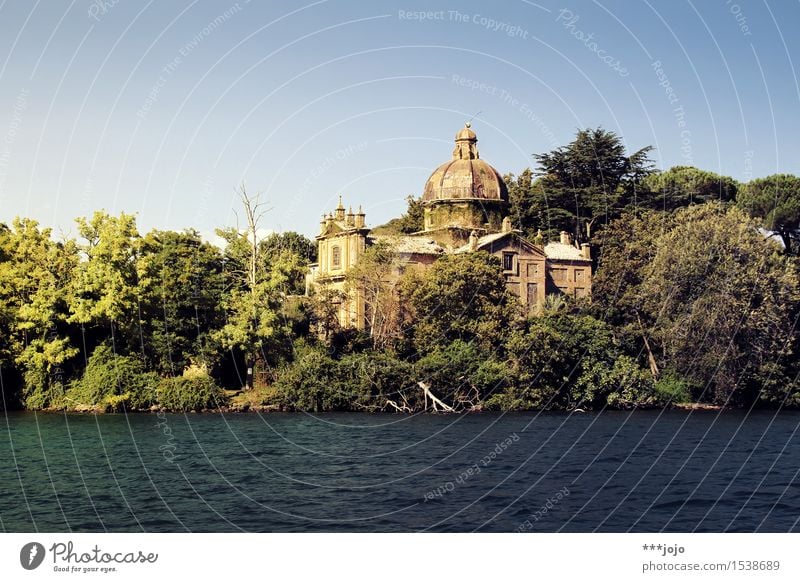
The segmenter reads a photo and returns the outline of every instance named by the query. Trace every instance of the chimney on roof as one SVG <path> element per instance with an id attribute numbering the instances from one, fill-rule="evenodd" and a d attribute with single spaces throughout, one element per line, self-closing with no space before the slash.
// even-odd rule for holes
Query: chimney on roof
<path id="1" fill-rule="evenodd" d="M 581 246 L 581 253 L 583 257 L 587 259 L 591 259 L 591 248 L 589 244 L 587 243 L 582 243 Z"/>
<path id="2" fill-rule="evenodd" d="M 569 233 L 566 231 L 561 231 L 560 234 L 560 243 L 562 244 L 569 245 L 571 244 L 570 237 Z"/>
<path id="3" fill-rule="evenodd" d="M 502 223 L 501 232 L 506 233 L 511 232 L 512 228 L 512 225 L 510 217 L 506 216 L 507 217 L 503 218 Z"/>

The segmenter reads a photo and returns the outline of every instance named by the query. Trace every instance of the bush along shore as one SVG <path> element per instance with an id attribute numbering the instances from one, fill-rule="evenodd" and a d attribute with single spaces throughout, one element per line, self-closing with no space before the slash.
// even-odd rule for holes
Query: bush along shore
<path id="1" fill-rule="evenodd" d="M 780 174 L 741 184 L 730 178 L 686 166 L 655 172 L 646 147 L 628 156 L 618 136 L 598 129 L 580 131 L 572 143 L 536 157 L 537 169 L 506 176 L 514 226 L 537 245 L 564 230 L 591 246 L 595 262 L 591 297 L 575 300 L 553 294 L 535 315 L 522 312 L 517 298 L 506 289 L 499 260 L 483 252 L 444 255 L 423 272 L 409 269 L 398 276 L 397 254 L 384 244 L 370 246 L 346 281 L 349 291 L 368 289 L 369 323 L 361 332 L 338 327 L 335 307 L 339 299 L 324 289 L 305 295 L 305 276 L 316 255 L 316 244 L 293 231 L 261 237 L 261 200 L 240 190 L 248 227 L 217 230 L 225 248 L 208 244 L 195 230 L 139 233 L 134 215 L 99 213 L 77 220 L 78 238 L 57 240 L 50 230 L 27 218 L 0 225 L 0 381 L 3 408 L 60 411 L 355 411 L 397 413 L 532 410 L 588 410 L 675 406 L 694 409 L 729 407 L 796 407 L 800 404 L 798 347 L 800 178 Z M 407 213 L 379 228 L 382 233 L 406 233 L 421 230 L 422 204 L 409 196 Z"/>

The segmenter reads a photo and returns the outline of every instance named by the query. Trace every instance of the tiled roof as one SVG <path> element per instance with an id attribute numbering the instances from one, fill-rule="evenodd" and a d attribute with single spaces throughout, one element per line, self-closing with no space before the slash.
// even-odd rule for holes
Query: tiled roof
<path id="1" fill-rule="evenodd" d="M 371 235 L 368 237 L 372 242 L 385 241 L 392 245 L 398 253 L 415 254 L 426 254 L 439 255 L 445 252 L 434 240 L 420 236 L 403 236 L 381 235 Z"/>
<path id="2" fill-rule="evenodd" d="M 579 249 L 573 246 L 557 242 L 550 242 L 544 246 L 545 255 L 549 259 L 592 262 L 584 257 Z"/>

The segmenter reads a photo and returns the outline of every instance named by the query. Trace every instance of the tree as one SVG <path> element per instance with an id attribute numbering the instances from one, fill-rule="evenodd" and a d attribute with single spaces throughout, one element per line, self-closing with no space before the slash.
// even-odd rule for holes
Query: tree
<path id="1" fill-rule="evenodd" d="M 221 301 L 224 286 L 222 253 L 216 247 L 202 240 L 199 233 L 193 230 L 182 232 L 152 230 L 142 240 L 137 267 L 142 283 L 139 290 L 142 337 L 146 354 L 155 369 L 162 375 L 176 376 L 189 366 L 193 359 L 211 366 L 215 363 L 215 347 L 209 336 L 222 325 Z"/>
<path id="2" fill-rule="evenodd" d="M 288 332 L 290 325 L 280 316 L 283 302 L 290 289 L 293 274 L 301 267 L 299 258 L 291 252 L 285 252 L 267 262 L 264 258 L 260 237 L 260 224 L 266 212 L 259 196 L 249 196 L 243 184 L 239 192 L 246 219 L 246 227 L 242 232 L 238 229 L 218 230 L 217 233 L 227 240 L 226 257 L 232 258 L 231 265 L 226 270 L 228 281 L 228 290 L 222 304 L 226 315 L 226 323 L 214 336 L 225 349 L 239 349 L 244 356 L 247 369 L 246 388 L 253 388 L 256 368 L 265 365 L 269 360 L 268 355 Z"/>
<path id="3" fill-rule="evenodd" d="M 605 406 L 631 406 L 635 404 L 651 404 L 654 400 L 652 382 L 634 360 L 625 354 L 610 325 L 587 314 L 558 313 L 529 319 L 524 327 L 509 334 L 506 344 L 507 360 L 505 367 L 510 380 L 508 388 L 494 394 L 488 401 L 489 406 L 504 409 L 548 409 L 601 408 Z"/>
<path id="4" fill-rule="evenodd" d="M 689 381 L 701 399 L 722 404 L 741 405 L 757 402 L 778 402 L 791 397 L 791 358 L 794 348 L 794 323 L 797 316 L 800 293 L 796 263 L 779 253 L 778 247 L 760 234 L 755 223 L 736 207 L 726 208 L 717 202 L 682 209 L 667 219 L 653 214 L 637 219 L 622 218 L 607 233 L 615 232 L 619 240 L 604 251 L 594 288 L 600 307 L 617 321 L 632 344 L 640 338 L 640 347 L 651 355 L 657 373 L 667 373 Z"/>
<path id="5" fill-rule="evenodd" d="M 80 218 L 76 220 L 79 233 L 85 242 L 78 247 L 83 258 L 72 280 L 70 300 L 71 322 L 83 325 L 89 324 L 98 325 L 108 329 L 114 334 L 117 327 L 122 326 L 128 338 L 138 338 L 138 287 L 140 283 L 137 266 L 141 242 L 133 215 L 122 213 L 118 218 L 98 210 L 90 220 Z"/>
<path id="6" fill-rule="evenodd" d="M 310 305 L 312 316 L 312 320 L 311 324 L 318 334 L 321 335 L 325 343 L 329 343 L 336 334 L 341 331 L 339 315 L 339 306 L 346 298 L 345 294 L 339 290 L 326 285 L 312 287 L 310 301 Z"/>
<path id="7" fill-rule="evenodd" d="M 800 255 L 800 178 L 796 176 L 787 174 L 777 174 L 767 177 L 753 180 L 740 189 L 737 199 L 737 204 L 752 216 L 762 220 L 765 228 L 776 233 L 781 238 L 786 254 Z"/>
<path id="8" fill-rule="evenodd" d="M 546 177 L 535 179 L 531 169 L 527 168 L 521 172 L 519 176 L 508 174 L 504 177 L 509 192 L 510 208 L 510 214 L 513 224 L 522 231 L 524 236 L 532 241 L 536 238 L 540 230 L 545 240 L 558 240 L 560 231 L 574 231 L 575 225 L 574 214 L 567 209 L 556 206 L 558 202 L 556 197 L 552 196 L 547 186 L 551 180 Z"/>
<path id="9" fill-rule="evenodd" d="M 547 197 L 546 223 L 574 234 L 576 240 L 590 240 L 594 226 L 606 224 L 619 215 L 624 207 L 634 202 L 642 180 L 652 171 L 652 161 L 648 156 L 653 147 L 647 146 L 627 156 L 621 138 L 612 132 L 599 128 L 579 130 L 571 143 L 547 153 L 534 155 L 538 165 L 537 174 L 543 178 L 534 185 L 543 189 Z M 531 202 L 541 207 L 541 196 L 531 184 L 531 189 L 517 197 L 516 209 L 512 208 L 513 214 L 524 218 L 528 212 L 523 208 Z M 521 224 L 523 231 L 538 225 Z"/>
<path id="10" fill-rule="evenodd" d="M 424 226 L 424 206 L 422 200 L 411 195 L 406 197 L 407 207 L 407 211 L 400 217 L 399 229 L 401 233 L 408 234 L 423 230 Z"/>
<path id="11" fill-rule="evenodd" d="M 483 251 L 448 255 L 441 257 L 421 275 L 410 270 L 402 285 L 403 296 L 408 298 L 413 324 L 413 337 L 418 350 L 424 352 L 431 351 L 439 345 L 448 344 L 456 340 L 467 342 L 477 342 L 483 349 L 492 350 L 501 345 L 502 339 L 518 314 L 519 305 L 517 300 L 506 288 L 499 259 Z"/>
<path id="12" fill-rule="evenodd" d="M 738 186 L 737 182 L 729 177 L 687 166 L 675 166 L 664 172 L 656 172 L 645 177 L 642 181 L 642 186 L 637 201 L 637 206 L 641 208 L 650 208 L 656 210 L 671 211 L 681 207 L 715 201 L 722 202 L 732 202 L 736 197 Z"/>
<path id="13" fill-rule="evenodd" d="M 294 231 L 287 231 L 280 233 L 271 233 L 261 241 L 262 247 L 262 252 L 268 255 L 277 254 L 283 251 L 289 251 L 297 255 L 302 259 L 310 263 L 315 261 L 317 257 L 317 244 L 306 237 Z"/>
<path id="14" fill-rule="evenodd" d="M 366 314 L 367 330 L 373 349 L 383 349 L 389 346 L 392 341 L 399 339 L 401 332 L 401 308 L 397 289 L 400 271 L 400 260 L 393 244 L 385 240 L 381 240 L 368 247 L 360 257 L 356 265 L 351 268 L 347 275 L 348 294 L 353 295 L 360 294 L 364 302 Z"/>
<path id="15" fill-rule="evenodd" d="M 401 217 L 392 219 L 385 224 L 376 227 L 372 229 L 373 234 L 409 234 L 423 230 L 424 226 L 424 205 L 421 199 L 410 195 L 406 197 L 407 206 L 407 210 Z"/>
<path id="16" fill-rule="evenodd" d="M 317 260 L 317 245 L 306 237 L 293 231 L 279 233 L 271 233 L 260 242 L 260 252 L 268 270 L 271 263 L 289 255 L 295 256 L 298 267 L 290 276 L 289 293 L 300 295 L 305 293 L 305 276 L 309 264 Z"/>
<path id="17" fill-rule="evenodd" d="M 25 389 L 23 396 L 29 408 L 44 408 L 61 398 L 67 381 L 66 363 L 78 353 L 70 337 L 67 322 L 67 288 L 73 271 L 78 265 L 77 247 L 70 241 L 59 243 L 52 241 L 50 229 L 40 229 L 37 222 L 29 219 L 15 219 L 11 230 L 0 232 L 0 294 L 0 323 L 4 328 L 0 348 L 5 348 L 5 358 L 11 359 L 23 369 Z"/>
<path id="18" fill-rule="evenodd" d="M 11 289 L 7 284 L 4 286 L 0 285 L 0 366 L 3 366 L 5 372 L 7 373 L 11 367 L 13 358 L 10 344 L 11 328 L 14 316 L 14 309 L 10 295 Z M 7 264 L 11 259 L 13 250 L 11 241 L 10 230 L 4 223 L 0 223 L 0 273 L 4 272 L 7 268 Z M 4 373 L 1 369 L 0 373 Z"/>
<path id="19" fill-rule="evenodd" d="M 600 233 L 596 246 L 601 250 L 598 269 L 593 280 L 594 309 L 599 317 L 618 328 L 624 340 L 628 342 L 631 351 L 644 350 L 653 377 L 656 381 L 660 374 L 659 365 L 651 348 L 649 335 L 642 322 L 641 287 L 647 266 L 652 262 L 659 247 L 659 239 L 674 225 L 674 216 L 650 211 L 636 214 L 624 214 Z"/>

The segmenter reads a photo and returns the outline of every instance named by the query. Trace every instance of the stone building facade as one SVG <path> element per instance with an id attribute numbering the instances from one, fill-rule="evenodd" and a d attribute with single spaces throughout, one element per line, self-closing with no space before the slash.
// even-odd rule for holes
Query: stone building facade
<path id="1" fill-rule="evenodd" d="M 369 246 L 382 239 L 388 239 L 405 268 L 425 268 L 443 254 L 485 251 L 499 258 L 507 286 L 532 314 L 543 305 L 547 295 L 558 294 L 577 299 L 591 294 L 592 264 L 589 245 L 575 246 L 566 232 L 562 232 L 559 241 L 544 244 L 540 237 L 533 241 L 526 240 L 514 229 L 508 216 L 509 202 L 507 187 L 497 170 L 479 157 L 476 133 L 467 124 L 456 135 L 452 158 L 434 170 L 423 189 L 424 230 L 408 235 L 390 237 L 371 234 L 360 206 L 357 212 L 346 210 L 340 197 L 338 207 L 322 219 L 318 237 L 318 262 L 311 266 L 306 289 L 335 290 L 339 322 L 342 327 L 364 328 L 367 306 L 357 290 L 348 289 L 345 276 Z"/>

